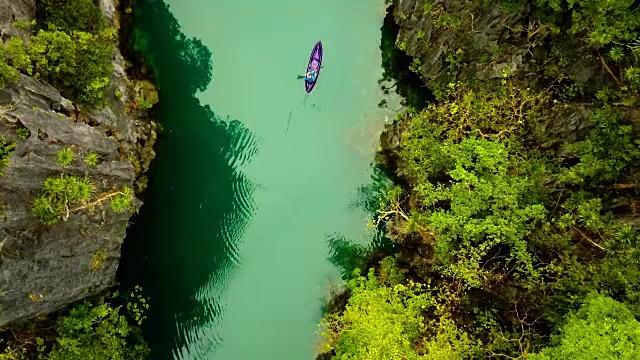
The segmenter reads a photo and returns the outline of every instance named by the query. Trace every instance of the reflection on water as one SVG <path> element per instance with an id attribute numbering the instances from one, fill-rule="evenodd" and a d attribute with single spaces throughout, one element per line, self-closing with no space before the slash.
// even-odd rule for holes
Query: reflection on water
<path id="1" fill-rule="evenodd" d="M 213 321 L 219 319 L 224 310 L 218 302 L 202 295 L 211 284 L 220 283 L 234 265 L 241 261 L 237 248 L 237 242 L 254 211 L 252 195 L 254 186 L 241 174 L 242 167 L 257 151 L 256 140 L 239 121 L 218 118 L 208 106 L 202 106 L 195 97 L 196 91 L 204 91 L 211 80 L 211 52 L 197 39 L 189 38 L 180 32 L 180 26 L 163 1 L 139 0 L 136 6 L 135 32 L 132 40 L 144 54 L 145 61 L 153 66 L 160 89 L 160 101 L 155 115 L 164 128 L 164 134 L 159 136 L 156 159 L 144 205 L 129 230 L 119 271 L 124 289 L 140 283 L 150 300 L 150 311 L 145 331 L 152 350 L 152 359 L 172 359 L 171 353 L 186 343 L 197 342 L 206 346 L 215 347 L 216 338 L 197 339 L 199 333 L 195 329 L 211 326 Z"/>

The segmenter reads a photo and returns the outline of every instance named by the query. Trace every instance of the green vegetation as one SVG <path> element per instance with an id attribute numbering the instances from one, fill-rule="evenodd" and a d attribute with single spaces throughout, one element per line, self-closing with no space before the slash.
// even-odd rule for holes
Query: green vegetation
<path id="1" fill-rule="evenodd" d="M 73 161 L 74 157 L 74 154 L 71 148 L 63 148 L 63 149 L 59 151 L 57 155 L 56 161 L 62 168 L 67 167 L 71 165 Z"/>
<path id="2" fill-rule="evenodd" d="M 0 137 L 0 176 L 4 175 L 4 170 L 3 172 L 4 167 L 8 165 L 10 161 L 10 158 L 14 150 L 15 150 L 16 144 L 12 142 L 8 142 L 4 137 Z"/>
<path id="3" fill-rule="evenodd" d="M 69 33 L 75 31 L 80 31 L 93 33 L 97 33 L 105 29 L 107 26 L 104 16 L 100 8 L 96 6 L 94 0 L 41 0 L 40 5 L 40 9 L 45 20 L 44 28 L 51 30 L 59 30 Z"/>
<path id="4" fill-rule="evenodd" d="M 88 153 L 85 158 L 85 162 L 90 166 L 96 166 L 99 162 L 99 156 L 95 153 Z"/>
<path id="5" fill-rule="evenodd" d="M 8 64 L 5 53 L 5 50 L 3 46 L 0 46 L 0 87 L 4 87 L 10 84 L 18 81 L 19 79 L 18 71 L 13 67 Z"/>
<path id="6" fill-rule="evenodd" d="M 145 312 L 148 308 L 147 300 L 141 295 L 141 288 L 137 288 L 125 297 L 116 293 L 106 295 L 105 301 L 97 302 L 84 301 L 59 314 L 57 319 L 44 321 L 53 323 L 49 327 L 34 322 L 20 331 L 12 332 L 4 342 L 4 349 L 0 354 L 0 360 L 17 360 L 38 359 L 61 360 L 87 359 L 106 360 L 143 360 L 149 355 L 149 348 L 142 338 L 139 328 L 145 318 Z"/>
<path id="7" fill-rule="evenodd" d="M 43 183 L 43 193 L 33 200 L 33 213 L 35 217 L 43 223 L 49 225 L 54 224 L 64 216 L 69 216 L 70 208 L 79 204 L 88 202 L 95 191 L 94 185 L 87 179 L 64 174 L 59 177 L 48 177 Z"/>
<path id="8" fill-rule="evenodd" d="M 96 186 L 88 179 L 62 173 L 60 177 L 48 177 L 43 183 L 43 192 L 33 200 L 32 207 L 33 215 L 42 223 L 48 225 L 52 225 L 56 223 L 61 219 L 65 219 L 73 212 L 85 209 L 91 210 L 107 201 L 110 201 L 110 208 L 116 212 L 133 211 L 133 205 L 132 200 L 134 195 L 132 189 L 126 185 L 120 190 L 114 190 L 101 193 L 94 197 L 96 190 Z"/>
<path id="9" fill-rule="evenodd" d="M 26 43 L 20 38 L 14 37 L 7 42 L 5 51 L 9 58 L 10 64 L 23 73 L 41 78 L 60 90 L 63 95 L 79 104 L 94 107 L 102 107 L 104 98 L 104 93 L 109 81 L 112 70 L 111 58 L 114 48 L 115 30 L 107 29 L 95 34 L 79 31 L 74 31 L 70 33 L 40 29 Z"/>
<path id="10" fill-rule="evenodd" d="M 40 78 L 60 90 L 62 95 L 81 105 L 98 108 L 104 106 L 104 95 L 112 70 L 111 58 L 114 50 L 116 31 L 107 26 L 100 9 L 90 0 L 77 1 L 65 0 L 42 0 L 42 13 L 44 17 L 40 25 L 26 42 L 17 37 L 9 39 L 0 51 L 0 86 L 19 80 L 16 69 L 25 74 Z"/>
<path id="11" fill-rule="evenodd" d="M 124 186 L 122 190 L 117 192 L 113 194 L 113 196 L 110 201 L 110 208 L 115 212 L 121 212 L 132 211 L 134 210 L 134 206 L 132 202 L 133 196 L 134 198 L 134 193 L 132 188 L 128 186 Z"/>
<path id="12" fill-rule="evenodd" d="M 342 241 L 333 245 L 347 258 L 332 262 L 341 265 L 348 283 L 344 293 L 335 298 L 323 321 L 325 359 L 469 359 L 486 358 L 529 359 L 640 359 L 640 233 L 637 208 L 640 203 L 640 135 L 637 129 L 640 88 L 640 22 L 637 1 L 569 1 L 541 0 L 534 2 L 526 23 L 518 24 L 503 43 L 485 45 L 473 41 L 472 22 L 452 6 L 450 12 L 437 4 L 423 8 L 432 21 L 430 40 L 422 29 L 416 29 L 420 41 L 431 42 L 446 32 L 457 48 L 443 46 L 441 70 L 428 83 L 438 101 L 420 109 L 409 108 L 399 114 L 382 139 L 387 143 L 378 156 L 397 183 L 384 190 L 371 224 L 384 231 L 399 246 L 395 255 L 375 264 L 380 254 Z M 497 11 L 529 11 L 524 1 L 512 0 L 471 3 L 466 10 L 479 16 Z M 487 79 L 485 70 L 525 52 L 522 66 L 503 70 L 503 78 Z M 431 52 L 406 63 L 406 68 L 420 74 L 423 60 L 433 61 Z M 394 38 L 399 49 L 407 49 L 407 38 Z M 580 66 L 592 68 L 578 76 Z"/>
<path id="13" fill-rule="evenodd" d="M 545 349 L 531 358 L 535 360 L 558 359 L 635 359 L 640 358 L 640 323 L 636 319 L 633 313 L 624 305 L 610 298 L 592 292 L 586 298 L 582 307 L 574 314 L 569 315 L 566 322 L 560 329 L 559 334 L 552 339 L 552 346 Z"/>
<path id="14" fill-rule="evenodd" d="M 24 127 L 19 127 L 21 128 L 16 129 L 16 133 L 21 139 L 26 140 L 30 135 L 30 131 L 28 128 Z"/>

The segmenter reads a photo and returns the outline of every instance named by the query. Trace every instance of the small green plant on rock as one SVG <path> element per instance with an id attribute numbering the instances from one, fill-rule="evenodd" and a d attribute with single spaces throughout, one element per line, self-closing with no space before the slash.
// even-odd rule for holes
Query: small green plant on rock
<path id="1" fill-rule="evenodd" d="M 18 29 L 24 30 L 28 29 L 32 29 L 36 24 L 36 20 L 34 19 L 32 20 L 18 20 L 13 22 L 13 25 Z"/>
<path id="2" fill-rule="evenodd" d="M 93 210 L 96 206 L 100 206 L 108 200 L 110 203 L 110 208 L 115 212 L 134 211 L 134 206 L 133 201 L 134 195 L 133 191 L 129 186 L 125 186 L 120 190 L 115 190 L 97 195 L 93 201 L 92 198 L 95 192 L 95 187 L 88 179 L 66 174 L 63 174 L 59 177 L 50 177 L 46 179 L 43 184 L 43 192 L 33 200 L 32 207 L 33 215 L 42 223 L 48 225 L 52 225 L 56 223 L 61 219 L 66 219 L 71 213 L 85 209 Z"/>
<path id="3" fill-rule="evenodd" d="M 21 128 L 16 129 L 16 133 L 21 139 L 26 140 L 30 135 L 30 131 L 29 129 L 24 127 L 19 127 Z"/>
<path id="4" fill-rule="evenodd" d="M 138 104 L 138 105 L 141 109 L 146 110 L 150 109 L 153 105 L 148 101 L 144 99 L 139 99 Z"/>
<path id="5" fill-rule="evenodd" d="M 64 174 L 59 177 L 50 177 L 46 179 L 43 184 L 43 193 L 33 200 L 32 209 L 33 214 L 38 220 L 47 225 L 53 225 L 63 217 L 63 214 L 66 218 L 71 211 L 70 207 L 80 203 L 89 201 L 95 190 L 94 186 L 90 183 L 88 179 Z"/>
<path id="6" fill-rule="evenodd" d="M 85 162 L 90 166 L 96 166 L 99 162 L 99 156 L 95 153 L 88 153 L 85 158 Z"/>
<path id="7" fill-rule="evenodd" d="M 98 270 L 103 264 L 106 259 L 106 254 L 104 250 L 102 249 L 98 249 L 94 254 L 92 257 L 91 266 L 91 270 L 94 271 Z"/>
<path id="8" fill-rule="evenodd" d="M 131 211 L 133 208 L 133 202 L 132 202 L 134 194 L 133 189 L 128 186 L 124 186 L 122 190 L 118 193 L 114 195 L 110 202 L 111 209 L 115 212 L 120 212 Z"/>
<path id="9" fill-rule="evenodd" d="M 417 74 L 419 74 L 420 70 L 420 68 L 422 64 L 420 59 L 416 57 L 414 57 L 411 64 L 409 69 L 413 72 Z"/>
<path id="10" fill-rule="evenodd" d="M 69 148 L 68 147 L 63 149 L 58 152 L 56 161 L 62 168 L 70 166 L 73 163 L 74 155 L 73 151 Z"/>
<path id="11" fill-rule="evenodd" d="M 0 176 L 4 175 L 3 169 L 9 164 L 11 155 L 15 149 L 16 145 L 14 142 L 10 142 L 0 136 Z"/>
<path id="12" fill-rule="evenodd" d="M 0 88 L 3 88 L 8 85 L 17 82 L 19 78 L 18 71 L 14 67 L 10 66 L 5 55 L 4 47 L 0 45 Z"/>

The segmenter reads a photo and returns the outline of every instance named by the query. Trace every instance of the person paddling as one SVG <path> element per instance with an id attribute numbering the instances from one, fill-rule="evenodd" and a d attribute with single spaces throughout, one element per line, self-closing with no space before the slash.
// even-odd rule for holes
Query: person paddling
<path id="1" fill-rule="evenodd" d="M 307 72 L 305 76 L 305 81 L 309 83 L 313 83 L 315 80 L 317 76 L 317 72 L 316 70 L 312 70 L 308 72 Z"/>

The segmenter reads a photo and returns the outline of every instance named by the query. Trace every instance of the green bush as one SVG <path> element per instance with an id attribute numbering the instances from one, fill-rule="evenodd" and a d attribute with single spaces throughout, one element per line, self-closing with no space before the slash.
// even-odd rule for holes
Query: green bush
<path id="1" fill-rule="evenodd" d="M 107 24 L 104 16 L 100 8 L 94 4 L 94 0 L 40 0 L 40 6 L 46 30 L 58 30 L 66 32 L 78 31 L 98 33 L 106 28 Z"/>
<path id="2" fill-rule="evenodd" d="M 358 276 L 349 283 L 352 294 L 342 316 L 328 316 L 325 323 L 328 330 L 324 335 L 327 340 L 326 350 L 334 349 L 336 353 L 336 359 L 418 359 L 414 345 L 424 330 L 424 323 L 422 319 L 422 311 L 432 303 L 429 296 L 418 288 L 399 284 L 392 287 L 387 287 L 380 284 L 371 269 L 367 277 Z"/>
<path id="3" fill-rule="evenodd" d="M 386 284 L 375 276 L 373 269 L 369 269 L 368 276 L 360 276 L 359 268 L 346 286 L 352 292 L 343 314 L 330 314 L 324 317 L 322 324 L 325 328 L 323 335 L 326 341 L 324 351 L 334 350 L 336 354 L 335 359 L 370 360 L 386 359 L 393 360 L 442 359 L 465 359 L 478 352 L 477 344 L 465 332 L 460 330 L 447 314 L 442 313 L 442 292 L 433 291 L 429 286 L 410 282 L 406 284 L 400 283 L 400 278 Z M 380 266 L 388 269 L 394 266 L 388 257 Z M 435 320 L 426 318 L 430 315 L 438 314 L 443 316 Z"/>
<path id="4" fill-rule="evenodd" d="M 630 360 L 640 358 L 640 323 L 635 319 L 634 315 L 625 305 L 605 296 L 594 293 L 589 293 L 581 309 L 574 314 L 568 316 L 566 322 L 560 329 L 559 333 L 553 337 L 551 346 L 528 358 L 532 360 L 573 359 L 577 360 L 600 359 Z"/>
<path id="5" fill-rule="evenodd" d="M 569 168 L 564 169 L 559 175 L 560 181 L 567 184 L 584 184 L 592 186 L 617 180 L 619 176 L 632 166 L 640 163 L 640 141 L 634 139 L 634 133 L 631 125 L 623 124 L 620 116 L 614 109 L 607 108 L 597 110 L 592 117 L 593 128 L 585 140 L 566 145 L 565 149 L 579 158 L 579 163 Z"/>
<path id="6" fill-rule="evenodd" d="M 14 334 L 0 352 L 0 360 L 83 360 L 87 359 L 100 360 L 144 360 L 150 353 L 148 346 L 142 337 L 139 327 L 145 318 L 148 307 L 147 299 L 141 296 L 141 287 L 137 287 L 126 296 L 121 296 L 117 293 L 107 295 L 104 301 L 96 302 L 84 301 L 71 307 L 58 316 L 56 320 L 47 320 L 52 326 L 45 327 L 37 323 L 32 323 L 23 329 L 22 334 L 18 339 Z"/>
<path id="7" fill-rule="evenodd" d="M 421 180 L 414 182 L 414 190 L 419 199 L 420 207 L 413 210 L 419 212 L 419 222 L 436 235 L 435 246 L 435 255 L 437 263 L 445 274 L 464 280 L 471 286 L 480 286 L 491 276 L 491 272 L 481 265 L 499 249 L 506 246 L 509 250 L 504 261 L 524 275 L 535 277 L 528 238 L 540 222 L 545 219 L 547 212 L 543 204 L 544 197 L 542 184 L 548 172 L 543 162 L 530 160 L 511 154 L 507 146 L 499 142 L 482 139 L 466 139 L 456 144 L 436 138 L 438 131 L 427 131 L 430 126 L 418 118 L 403 138 L 401 156 L 405 164 L 410 164 L 412 175 L 422 173 Z M 419 132 L 413 132 L 414 126 L 419 126 Z"/>
<path id="8" fill-rule="evenodd" d="M 0 46 L 0 89 L 10 84 L 18 81 L 19 79 L 18 71 L 13 67 L 8 64 L 7 59 L 5 54 L 5 50 L 3 46 Z"/>
<path id="9" fill-rule="evenodd" d="M 640 34 L 640 18 L 637 12 L 637 6 L 634 0 L 614 0 L 610 1 L 600 0 L 581 0 L 573 1 L 551 0 L 536 0 L 535 3 L 540 11 L 554 17 L 558 26 L 564 26 L 567 20 L 562 18 L 565 13 L 571 18 L 568 33 L 574 35 L 583 35 L 590 45 L 598 48 L 603 47 L 611 43 L 618 43 L 631 41 L 637 39 Z"/>
<path id="10" fill-rule="evenodd" d="M 132 326 L 121 312 L 122 306 L 113 307 L 108 304 L 104 304 L 93 306 L 87 302 L 72 308 L 67 316 L 60 319 L 56 325 L 57 339 L 57 345 L 47 358 L 51 360 L 83 360 L 87 359 L 104 360 L 140 360 L 146 358 L 150 352 L 142 339 L 136 327 Z"/>
<path id="11" fill-rule="evenodd" d="M 109 82 L 113 67 L 110 60 L 113 54 L 115 31 L 111 29 L 106 29 L 97 34 L 77 31 L 68 34 L 61 31 L 49 31 L 39 30 L 26 44 L 19 38 L 12 38 L 6 45 L 8 54 L 14 67 L 29 75 L 33 75 L 46 81 L 61 91 L 62 95 L 81 105 L 100 108 L 104 103 L 104 93 Z"/>

